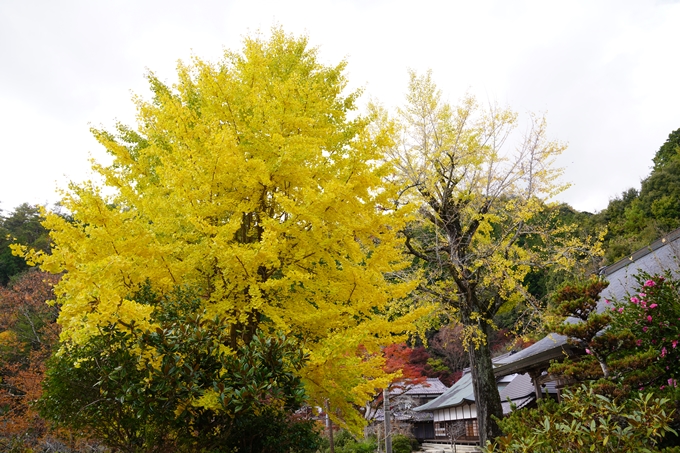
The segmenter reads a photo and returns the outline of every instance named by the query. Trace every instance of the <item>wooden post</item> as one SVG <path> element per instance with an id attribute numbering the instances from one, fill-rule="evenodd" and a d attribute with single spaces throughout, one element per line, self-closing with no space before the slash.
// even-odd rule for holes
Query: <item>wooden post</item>
<path id="1" fill-rule="evenodd" d="M 326 401 L 326 411 L 327 425 L 329 429 L 329 439 L 330 453 L 335 453 L 334 446 L 333 429 L 333 425 L 332 421 L 330 417 L 330 408 L 329 401 Z"/>
<path id="2" fill-rule="evenodd" d="M 392 453 L 391 432 L 390 417 L 389 394 L 387 387 L 383 392 L 384 404 L 384 413 L 385 435 L 385 453 Z"/>
<path id="3" fill-rule="evenodd" d="M 533 370 L 529 371 L 529 375 L 531 379 L 534 386 L 535 393 L 537 400 L 543 398 L 543 394 L 539 380 L 539 379 L 542 375 L 542 373 L 540 369 L 536 370 Z"/>

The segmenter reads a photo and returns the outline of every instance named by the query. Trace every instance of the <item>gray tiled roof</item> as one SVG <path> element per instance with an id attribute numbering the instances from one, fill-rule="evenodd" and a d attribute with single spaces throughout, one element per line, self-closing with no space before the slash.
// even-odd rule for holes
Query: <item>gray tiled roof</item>
<path id="1" fill-rule="evenodd" d="M 433 421 L 434 417 L 432 412 L 413 412 L 413 410 L 406 410 L 404 411 L 396 410 L 391 412 L 392 419 L 395 419 L 401 421 L 420 422 L 424 422 Z M 373 420 L 375 422 L 380 422 L 384 421 L 384 409 L 378 409 Z"/>
<path id="2" fill-rule="evenodd" d="M 409 387 L 404 394 L 409 395 L 439 395 L 445 392 L 449 388 L 441 382 L 439 378 L 427 378 L 425 382 Z"/>
<path id="3" fill-rule="evenodd" d="M 511 413 L 511 403 L 515 405 L 518 410 L 535 400 L 535 391 L 533 383 L 529 374 L 517 374 L 508 386 L 500 391 L 500 397 L 502 404 L 504 414 Z M 544 391 L 552 394 L 556 394 L 555 382 L 546 382 Z"/>
<path id="4" fill-rule="evenodd" d="M 494 363 L 496 375 L 501 376 L 517 372 L 534 363 L 558 359 L 570 354 L 571 349 L 567 342 L 567 337 L 563 335 L 553 333 L 548 335 L 534 344 L 516 353 Z"/>
<path id="5" fill-rule="evenodd" d="M 680 228 L 669 234 L 646 248 L 639 250 L 629 257 L 623 259 L 605 268 L 603 275 L 609 282 L 609 286 L 603 292 L 604 298 L 622 300 L 636 285 L 635 275 L 642 271 L 652 274 L 661 274 L 668 270 L 678 275 L 679 266 L 678 259 L 680 255 Z M 601 312 L 605 307 L 602 299 L 598 308 Z"/>
<path id="6" fill-rule="evenodd" d="M 471 377 L 471 373 L 469 373 L 464 375 L 445 392 L 437 398 L 425 404 L 413 409 L 415 411 L 429 411 L 441 408 L 458 406 L 462 404 L 474 402 L 474 395 Z"/>
<path id="7" fill-rule="evenodd" d="M 468 404 L 473 404 L 475 401 L 471 377 L 470 373 L 466 374 L 442 395 L 438 398 L 412 410 L 416 411 L 431 411 Z M 510 383 L 499 392 L 505 413 L 510 413 L 510 403 L 508 399 L 519 408 L 524 406 L 535 399 L 535 392 L 533 384 L 528 374 L 519 374 L 512 377 Z M 546 384 L 546 390 L 550 393 L 556 393 L 554 382 Z"/>
<path id="8" fill-rule="evenodd" d="M 397 397 L 401 395 L 409 395 L 413 396 L 420 395 L 426 395 L 432 397 L 432 395 L 439 395 L 445 392 L 449 388 L 441 382 L 439 378 L 426 378 L 426 381 L 416 384 L 412 384 L 402 381 L 397 382 L 389 391 L 391 398 Z"/>

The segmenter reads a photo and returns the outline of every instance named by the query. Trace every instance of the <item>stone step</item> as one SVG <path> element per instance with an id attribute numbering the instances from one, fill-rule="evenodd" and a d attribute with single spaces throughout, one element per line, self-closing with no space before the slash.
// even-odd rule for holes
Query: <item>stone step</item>
<path id="1" fill-rule="evenodd" d="M 453 453 L 453 449 L 449 446 L 450 447 L 446 447 L 438 446 L 440 447 L 426 448 L 421 448 L 419 451 L 423 453 Z M 479 453 L 479 449 L 475 447 L 464 446 L 460 446 L 456 448 L 456 453 Z"/>
<path id="2" fill-rule="evenodd" d="M 454 451 L 450 444 L 436 443 L 426 443 L 421 444 L 420 452 L 427 453 L 451 453 Z M 462 445 L 458 444 L 460 445 L 456 445 L 456 453 L 479 453 L 480 451 L 479 447 L 470 445 Z"/>

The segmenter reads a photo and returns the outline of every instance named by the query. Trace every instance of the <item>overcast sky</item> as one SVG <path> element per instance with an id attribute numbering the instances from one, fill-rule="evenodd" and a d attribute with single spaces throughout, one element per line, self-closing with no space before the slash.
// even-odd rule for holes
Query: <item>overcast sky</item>
<path id="1" fill-rule="evenodd" d="M 345 57 L 352 86 L 365 88 L 365 98 L 373 98 L 392 108 L 402 103 L 407 83 L 407 69 L 432 70 L 434 78 L 452 104 L 468 91 L 482 100 L 506 104 L 520 113 L 547 112 L 550 136 L 570 144 L 559 163 L 565 170 L 564 179 L 574 185 L 559 198 L 580 210 L 595 211 L 605 208 L 609 199 L 630 187 L 639 187 L 640 180 L 649 174 L 652 157 L 671 131 L 680 128 L 680 3 L 675 1 L 509 1 L 380 1 L 285 0 L 259 1 L 64 1 L 2 0 L 0 4 L 0 206 L 6 213 L 22 202 L 50 204 L 60 199 L 55 189 L 89 178 L 89 158 L 105 161 L 105 153 L 89 134 L 90 125 L 110 128 L 117 120 L 133 125 L 135 116 L 131 94 L 148 95 L 144 74 L 149 70 L 172 84 L 177 61 L 195 55 L 210 61 L 219 59 L 224 49 L 239 50 L 244 35 L 279 25 L 292 34 L 307 34 L 325 63 L 334 64 Z"/>

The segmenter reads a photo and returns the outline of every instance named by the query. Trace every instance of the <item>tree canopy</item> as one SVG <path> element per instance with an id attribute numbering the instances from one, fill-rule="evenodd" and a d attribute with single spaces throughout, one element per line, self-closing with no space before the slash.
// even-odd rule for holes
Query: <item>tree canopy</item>
<path id="1" fill-rule="evenodd" d="M 39 250 L 49 251 L 49 240 L 46 229 L 41 224 L 40 208 L 25 203 L 18 206 L 7 216 L 0 215 L 0 285 L 7 285 L 11 278 L 27 270 L 28 266 L 22 258 L 12 255 L 10 244 L 15 243 L 23 244 Z"/>
<path id="2" fill-rule="evenodd" d="M 157 329 L 152 307 L 133 296 L 146 284 L 162 295 L 186 287 L 200 296 L 200 315 L 219 318 L 231 327 L 226 348 L 232 352 L 251 341 L 256 330 L 295 338 L 309 357 L 299 373 L 314 404 L 329 400 L 339 421 L 356 428 L 364 421 L 355 410 L 391 379 L 382 370 L 381 346 L 401 340 L 427 308 L 406 310 L 396 305 L 414 286 L 387 277 L 406 266 L 399 232 L 403 230 L 408 209 L 396 209 L 397 185 L 387 182 L 392 169 L 382 153 L 392 145 L 390 129 L 382 128 L 372 116 L 356 115 L 357 92 L 346 93 L 345 62 L 332 66 L 322 65 L 305 38 L 292 37 L 275 29 L 270 39 L 247 37 L 241 52 L 226 51 L 223 60 L 213 64 L 195 58 L 191 64 L 178 64 L 178 83 L 169 87 L 151 73 L 148 77 L 153 99 L 134 98 L 138 112 L 137 128 L 119 124 L 114 132 L 93 129 L 94 135 L 113 157 L 112 165 L 93 165 L 104 181 L 104 188 L 93 183 L 73 184 L 63 193 L 63 206 L 73 217 L 68 220 L 48 212 L 45 222 L 54 245 L 50 254 L 22 249 L 28 260 L 49 272 L 65 274 L 54 290 L 61 308 L 62 342 L 83 345 L 108 325 L 124 331 Z"/>
<path id="3" fill-rule="evenodd" d="M 566 148 L 561 143 L 547 139 L 546 120 L 532 116 L 529 128 L 512 149 L 518 118 L 513 111 L 492 105 L 489 109 L 482 109 L 474 98 L 468 97 L 455 107 L 445 103 L 430 74 L 422 75 L 411 73 L 406 105 L 400 112 L 401 139 L 393 151 L 403 181 L 409 188 L 401 198 L 418 206 L 421 220 L 410 224 L 406 231 L 408 250 L 425 265 L 428 282 L 420 287 L 423 292 L 444 303 L 465 325 L 465 340 L 469 349 L 481 440 L 491 439 L 500 433 L 493 416 L 502 417 L 502 411 L 492 367 L 488 341 L 497 313 L 531 297 L 524 282 L 530 271 L 540 265 L 552 264 L 567 267 L 591 252 L 584 242 L 574 238 L 574 225 L 563 225 L 549 214 L 547 201 L 566 187 L 557 180 L 561 172 L 553 166 L 554 160 Z"/>
<path id="4" fill-rule="evenodd" d="M 677 157 L 679 153 L 680 141 L 680 129 L 676 129 L 675 131 L 671 132 L 666 140 L 656 153 L 653 159 L 654 165 L 654 170 L 658 170 L 664 167 L 668 163 Z"/>

